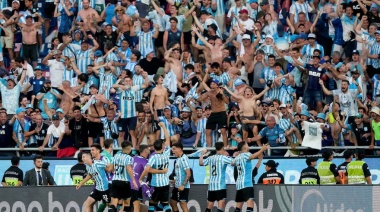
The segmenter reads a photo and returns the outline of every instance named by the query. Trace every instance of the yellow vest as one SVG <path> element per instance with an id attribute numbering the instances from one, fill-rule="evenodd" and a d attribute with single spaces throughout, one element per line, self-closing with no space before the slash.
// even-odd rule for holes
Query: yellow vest
<path id="1" fill-rule="evenodd" d="M 320 183 L 321 185 L 326 184 L 336 184 L 336 180 L 333 173 L 330 169 L 330 165 L 333 163 L 329 161 L 322 161 L 318 166 L 317 170 L 320 177 Z"/>
<path id="2" fill-rule="evenodd" d="M 363 165 L 365 162 L 360 160 L 358 160 L 350 162 L 347 166 L 348 182 L 348 184 L 365 184 L 366 182 L 366 181 L 363 170 Z"/>

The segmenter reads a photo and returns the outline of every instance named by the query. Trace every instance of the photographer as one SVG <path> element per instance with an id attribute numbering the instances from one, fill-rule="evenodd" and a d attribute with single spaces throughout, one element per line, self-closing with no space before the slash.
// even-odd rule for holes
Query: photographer
<path id="1" fill-rule="evenodd" d="M 190 108 L 186 106 L 186 107 L 183 108 L 181 112 L 182 121 L 181 121 L 178 123 L 181 134 L 180 140 L 183 146 L 186 147 L 190 147 L 194 145 L 196 137 L 197 129 L 197 128 L 195 125 L 195 120 L 192 120 L 191 112 Z"/>
<path id="2" fill-rule="evenodd" d="M 208 98 L 210 99 L 212 112 L 210 116 L 207 121 L 206 128 L 206 140 L 209 147 L 212 147 L 211 134 L 212 130 L 219 129 L 222 135 L 224 146 L 228 146 L 226 129 L 227 125 L 227 117 L 225 104 L 229 103 L 228 97 L 224 94 L 223 90 L 220 86 L 218 80 L 212 78 L 207 85 L 203 80 L 202 85 L 206 88 L 207 92 L 201 95 L 198 99 L 200 103 Z"/>

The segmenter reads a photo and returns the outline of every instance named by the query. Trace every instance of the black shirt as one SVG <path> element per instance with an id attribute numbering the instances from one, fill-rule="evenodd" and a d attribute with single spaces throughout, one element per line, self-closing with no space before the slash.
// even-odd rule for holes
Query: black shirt
<path id="1" fill-rule="evenodd" d="M 2 148 L 11 147 L 11 146 L 13 142 L 12 136 L 13 128 L 8 122 L 4 125 L 0 125 L 0 148 Z"/>
<path id="2" fill-rule="evenodd" d="M 87 172 L 86 165 L 84 164 L 79 164 L 79 163 L 75 165 L 70 169 L 70 176 L 72 179 L 74 184 L 76 185 L 80 183 L 80 180 L 79 182 L 75 182 L 73 178 L 73 176 L 81 176 L 83 180 L 87 175 L 89 173 Z"/>
<path id="3" fill-rule="evenodd" d="M 71 119 L 69 123 L 69 128 L 71 131 L 71 136 L 74 142 L 76 148 L 77 148 L 79 144 L 79 147 L 87 147 L 88 139 L 88 123 L 86 119 L 82 117 L 80 121 L 76 121 L 75 119 Z"/>
<path id="4" fill-rule="evenodd" d="M 317 180 L 317 184 L 320 184 L 320 179 L 317 169 L 313 168 L 315 167 L 310 166 L 302 170 L 300 176 L 299 183 L 302 184 L 302 179 L 305 178 L 313 178 Z"/>
<path id="5" fill-rule="evenodd" d="M 159 59 L 155 57 L 150 61 L 149 61 L 145 58 L 141 59 L 138 64 L 140 65 L 142 69 L 148 73 L 148 75 L 153 75 L 157 73 L 158 68 L 163 67 L 164 67 L 164 63 Z"/>
<path id="6" fill-rule="evenodd" d="M 367 123 L 363 123 L 363 126 L 360 128 L 354 123 L 351 124 L 352 128 L 352 132 L 353 131 L 355 135 L 357 140 L 358 146 L 370 146 L 371 136 L 369 136 L 366 138 L 362 136 L 367 133 L 371 133 L 371 128 L 369 124 Z"/>
<path id="7" fill-rule="evenodd" d="M 117 33 L 113 31 L 109 36 L 103 31 L 97 34 L 98 38 L 99 49 L 103 51 L 105 43 L 108 41 L 111 41 L 112 43 L 112 47 L 115 46 L 116 46 L 117 38 L 118 37 Z"/>
<path id="8" fill-rule="evenodd" d="M 47 134 L 47 130 L 49 126 L 49 125 L 45 124 L 47 123 L 42 123 L 42 125 L 41 130 L 37 133 L 34 134 L 35 137 L 37 141 L 38 146 L 41 146 L 43 144 L 44 138 L 45 138 Z M 33 123 L 30 128 L 29 131 L 34 131 L 36 129 L 37 125 L 36 123 Z"/>
<path id="9" fill-rule="evenodd" d="M 284 178 L 282 174 L 276 171 L 269 170 L 268 172 L 263 173 L 260 177 L 258 181 L 258 184 L 284 184 Z"/>
<path id="10" fill-rule="evenodd" d="M 4 175 L 2 179 L 2 182 L 6 183 L 8 187 L 9 186 L 17 186 L 17 185 L 19 181 L 23 182 L 23 171 L 19 168 L 16 166 L 11 166 L 11 167 L 7 169 L 4 173 Z"/>

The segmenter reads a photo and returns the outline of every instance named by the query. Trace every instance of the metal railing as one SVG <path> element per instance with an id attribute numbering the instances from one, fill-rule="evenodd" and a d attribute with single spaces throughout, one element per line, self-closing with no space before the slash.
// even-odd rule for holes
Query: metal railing
<path id="1" fill-rule="evenodd" d="M 291 147 L 287 146 L 282 146 L 284 147 L 270 147 L 270 148 L 266 153 L 267 156 L 271 156 L 271 151 L 274 150 L 313 150 L 312 148 L 306 147 L 298 146 L 293 149 Z M 369 146 L 326 146 L 322 148 L 325 149 L 342 150 L 353 149 L 370 149 Z M 16 148 L 0 148 L 0 152 L 17 152 L 28 151 L 32 151 L 34 152 L 39 151 L 39 148 L 25 148 L 21 151 L 20 149 L 15 147 Z M 215 149 L 216 148 L 212 147 L 201 148 L 203 147 L 196 148 L 186 147 L 183 149 L 185 153 L 190 153 L 195 152 L 202 149 L 206 149 L 210 151 L 215 150 Z M 78 149 L 84 151 L 88 151 L 92 148 L 88 147 L 83 147 L 85 148 L 83 148 Z M 44 148 L 44 152 L 53 151 L 57 151 L 50 148 Z M 253 150 L 259 150 L 262 148 L 260 147 L 251 147 L 248 149 Z M 112 150 L 116 151 L 121 150 L 121 148 L 115 148 Z M 373 147 L 374 150 L 380 149 L 380 147 L 374 146 L 376 147 Z"/>

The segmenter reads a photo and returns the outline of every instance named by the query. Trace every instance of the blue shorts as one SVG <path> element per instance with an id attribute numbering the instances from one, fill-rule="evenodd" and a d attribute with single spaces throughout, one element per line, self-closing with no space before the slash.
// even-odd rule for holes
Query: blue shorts
<path id="1" fill-rule="evenodd" d="M 306 89 L 304 93 L 304 103 L 307 105 L 312 105 L 312 103 L 321 102 L 322 100 L 322 91 L 318 90 L 308 90 Z"/>
<path id="2" fill-rule="evenodd" d="M 121 132 L 127 132 L 131 130 L 135 130 L 137 123 L 137 117 L 133 117 L 129 118 L 121 118 L 119 121 L 117 125 L 118 125 L 118 131 Z"/>

